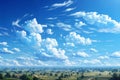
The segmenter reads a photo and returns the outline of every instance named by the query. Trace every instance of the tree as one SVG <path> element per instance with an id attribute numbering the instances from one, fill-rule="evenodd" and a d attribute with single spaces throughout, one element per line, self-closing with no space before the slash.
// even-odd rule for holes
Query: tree
<path id="1" fill-rule="evenodd" d="M 4 75 L 0 73 L 0 79 L 1 79 L 5 78 L 2 76 Z"/>
<path id="2" fill-rule="evenodd" d="M 39 78 L 34 76 L 33 79 L 34 80 L 41 80 Z"/>
<path id="3" fill-rule="evenodd" d="M 11 77 L 10 73 L 6 73 L 5 77 L 10 78 Z"/>
<path id="4" fill-rule="evenodd" d="M 84 77 L 84 73 L 81 74 L 81 79 L 85 78 Z"/>
<path id="5" fill-rule="evenodd" d="M 111 76 L 113 77 L 109 79 L 111 80 L 120 80 L 120 76 L 117 75 L 117 73 L 115 73 Z"/>
<path id="6" fill-rule="evenodd" d="M 24 74 L 19 78 L 22 80 L 32 80 L 28 75 Z"/>

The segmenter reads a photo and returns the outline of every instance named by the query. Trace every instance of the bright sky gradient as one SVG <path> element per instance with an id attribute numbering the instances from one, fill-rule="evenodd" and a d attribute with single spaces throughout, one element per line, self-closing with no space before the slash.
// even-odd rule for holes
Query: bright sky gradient
<path id="1" fill-rule="evenodd" d="M 0 0 L 0 66 L 81 66 L 79 67 L 86 66 L 120 66 L 120 8 L 120 0 Z"/>

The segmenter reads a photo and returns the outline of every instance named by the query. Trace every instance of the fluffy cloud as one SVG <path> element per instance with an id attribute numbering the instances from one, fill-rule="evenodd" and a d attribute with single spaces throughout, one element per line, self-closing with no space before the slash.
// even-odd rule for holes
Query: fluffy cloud
<path id="1" fill-rule="evenodd" d="M 46 47 L 44 48 L 46 52 L 47 51 L 53 55 L 54 56 L 60 59 L 67 59 L 68 58 L 65 54 L 65 50 L 63 50 L 59 48 L 56 47 L 58 47 L 58 43 L 57 43 L 56 39 L 48 38 L 46 39 L 44 39 L 42 43 L 43 47 Z"/>
<path id="2" fill-rule="evenodd" d="M 69 35 L 66 36 L 66 41 L 73 43 L 86 45 L 90 45 L 92 42 L 93 41 L 89 38 L 85 38 L 75 32 L 70 32 Z"/>
<path id="3" fill-rule="evenodd" d="M 100 56 L 97 58 L 102 59 L 109 59 L 109 56 Z"/>
<path id="4" fill-rule="evenodd" d="M 86 53 L 84 52 L 77 52 L 76 55 L 81 57 L 85 57 L 83 58 L 88 57 L 90 56 Z"/>
<path id="5" fill-rule="evenodd" d="M 112 54 L 113 57 L 118 57 L 119 59 L 120 55 L 120 51 L 117 51 L 113 53 Z"/>
<path id="6" fill-rule="evenodd" d="M 52 29 L 47 29 L 47 33 L 51 35 L 53 34 Z"/>
<path id="7" fill-rule="evenodd" d="M 25 42 L 32 45 L 37 46 L 35 45 L 40 45 L 40 44 L 42 40 L 41 35 L 39 33 L 35 33 L 33 32 L 28 35 L 27 36 L 27 32 L 25 31 L 17 31 L 17 33 L 20 38 L 21 39 Z"/>
<path id="8" fill-rule="evenodd" d="M 76 63 L 67 59 L 64 61 L 65 66 L 71 66 L 76 65 Z"/>
<path id="9" fill-rule="evenodd" d="M 86 25 L 84 22 L 80 21 L 81 22 L 76 22 L 75 25 L 77 28 L 81 28 L 79 27 L 84 26 Z"/>
<path id="10" fill-rule="evenodd" d="M 39 25 L 36 19 L 36 18 L 34 18 L 34 19 L 26 21 L 25 24 L 21 25 L 25 27 L 24 28 L 25 30 L 30 32 L 33 33 L 33 32 L 36 33 L 42 33 L 43 32 L 42 25 L 40 23 Z"/>
<path id="11" fill-rule="evenodd" d="M 69 1 L 66 1 L 62 3 L 56 3 L 52 5 L 53 8 L 57 8 L 66 6 L 70 6 L 73 2 L 72 0 L 67 0 Z"/>
<path id="12" fill-rule="evenodd" d="M 18 48 L 13 48 L 13 51 L 18 52 L 20 52 L 20 49 Z"/>
<path id="13" fill-rule="evenodd" d="M 15 60 L 19 61 L 22 66 L 42 66 L 40 65 L 45 66 L 47 66 L 47 64 L 46 64 L 40 60 L 35 59 L 35 57 L 27 57 L 23 56 L 25 57 L 22 56 L 20 57 L 19 57 Z"/>
<path id="14" fill-rule="evenodd" d="M 5 46 L 9 45 L 8 44 L 7 42 L 0 42 L 0 45 Z"/>
<path id="15" fill-rule="evenodd" d="M 24 40 L 22 41 L 26 43 L 35 49 L 37 53 L 40 53 L 40 57 L 42 55 L 49 57 L 49 55 L 53 57 L 54 58 L 62 59 L 66 59 L 68 58 L 65 54 L 65 50 L 64 50 L 60 48 L 59 47 L 57 40 L 53 38 L 46 38 L 44 39 L 42 38 L 40 33 L 42 33 L 42 31 L 43 31 L 41 26 L 37 23 L 35 18 L 32 20 L 26 21 L 24 25 L 23 23 L 23 28 L 25 28 L 25 30 L 19 31 L 17 31 L 17 33 L 21 40 Z M 52 33 L 51 29 L 48 30 L 50 35 L 51 32 Z M 38 27 L 41 27 L 39 30 Z"/>
<path id="16" fill-rule="evenodd" d="M 75 45 L 76 44 L 72 43 L 66 42 L 68 43 L 64 43 L 64 46 L 69 46 L 74 47 Z"/>
<path id="17" fill-rule="evenodd" d="M 17 31 L 17 35 L 20 37 L 25 38 L 27 34 L 26 31 L 22 30 L 23 31 Z"/>
<path id="18" fill-rule="evenodd" d="M 7 48 L 3 48 L 2 51 L 4 53 L 12 54 L 15 53 Z"/>
<path id="19" fill-rule="evenodd" d="M 72 14 L 69 16 L 74 16 L 78 18 L 84 18 L 82 19 L 86 20 L 87 23 L 93 25 L 97 26 L 99 29 L 98 31 L 101 32 L 106 32 L 115 33 L 119 33 L 120 31 L 120 23 L 112 19 L 110 19 L 112 18 L 107 15 L 101 14 L 96 13 L 98 12 L 77 12 Z"/>
<path id="20" fill-rule="evenodd" d="M 56 25 L 66 31 L 70 31 L 71 29 L 71 25 L 70 25 L 63 23 L 59 22 L 61 23 L 57 23 Z"/>

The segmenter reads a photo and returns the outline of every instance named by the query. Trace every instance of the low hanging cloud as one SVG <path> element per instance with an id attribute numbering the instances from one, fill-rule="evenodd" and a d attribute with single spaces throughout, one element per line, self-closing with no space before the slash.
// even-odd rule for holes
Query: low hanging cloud
<path id="1" fill-rule="evenodd" d="M 115 20 L 114 20 L 110 17 L 107 15 L 103 14 L 99 14 L 96 12 L 86 12 L 78 11 L 80 12 L 76 12 L 70 15 L 71 16 L 73 16 L 77 18 L 83 18 L 86 22 L 88 24 L 93 25 L 98 27 L 95 27 L 99 29 L 97 30 L 98 32 L 113 33 L 120 33 L 120 23 Z"/>
<path id="2" fill-rule="evenodd" d="M 94 59 L 90 60 L 84 60 L 83 63 L 89 65 L 97 65 L 97 64 L 101 65 L 103 63 L 99 60 L 97 59 Z"/>

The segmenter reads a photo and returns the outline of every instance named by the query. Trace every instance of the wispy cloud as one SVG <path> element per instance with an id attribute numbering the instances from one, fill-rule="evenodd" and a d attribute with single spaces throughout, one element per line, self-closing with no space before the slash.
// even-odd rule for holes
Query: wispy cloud
<path id="1" fill-rule="evenodd" d="M 64 11 L 67 12 L 74 10 L 76 8 L 68 8 Z"/>
<path id="2" fill-rule="evenodd" d="M 22 20 L 18 19 L 17 20 L 12 22 L 12 25 L 18 27 L 22 28 L 21 27 L 21 25 L 20 27 L 19 22 Z"/>
<path id="3" fill-rule="evenodd" d="M 102 64 L 100 60 L 96 59 L 91 59 L 93 60 L 84 60 L 83 63 L 89 65 L 95 65 L 100 64 L 98 65 Z"/>
<path id="4" fill-rule="evenodd" d="M 90 48 L 90 51 L 97 53 L 99 51 L 94 48 Z"/>
<path id="5" fill-rule="evenodd" d="M 71 0 L 67 0 L 69 1 L 65 1 L 61 3 L 55 3 L 50 6 L 49 10 L 51 10 L 62 7 L 67 7 L 71 5 L 72 3 L 73 5 L 73 1 Z M 48 6 L 44 7 L 47 8 L 48 8 Z"/>
<path id="6" fill-rule="evenodd" d="M 70 31 L 72 29 L 71 25 L 60 22 L 56 24 L 57 26 L 66 31 Z"/>
<path id="7" fill-rule="evenodd" d="M 58 18 L 56 17 L 50 17 L 46 19 L 50 20 L 54 20 Z"/>
<path id="8" fill-rule="evenodd" d="M 74 2 L 71 0 L 67 0 L 69 1 L 66 1 L 62 3 L 56 3 L 51 6 L 53 7 L 58 8 L 58 7 L 69 6 Z"/>
<path id="9" fill-rule="evenodd" d="M 83 58 L 88 57 L 90 56 L 85 52 L 83 52 L 79 51 L 79 53 L 78 51 L 76 55 L 81 57 L 85 57 Z"/>

